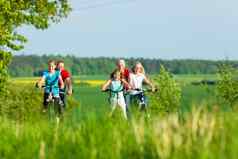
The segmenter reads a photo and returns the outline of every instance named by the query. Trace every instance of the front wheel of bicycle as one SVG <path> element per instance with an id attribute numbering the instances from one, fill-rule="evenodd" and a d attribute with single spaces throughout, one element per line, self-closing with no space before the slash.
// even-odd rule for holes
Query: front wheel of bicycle
<path id="1" fill-rule="evenodd" d="M 55 107 L 55 103 L 54 102 L 50 102 L 48 106 L 48 113 L 49 119 L 51 122 L 55 120 L 56 116 Z"/>

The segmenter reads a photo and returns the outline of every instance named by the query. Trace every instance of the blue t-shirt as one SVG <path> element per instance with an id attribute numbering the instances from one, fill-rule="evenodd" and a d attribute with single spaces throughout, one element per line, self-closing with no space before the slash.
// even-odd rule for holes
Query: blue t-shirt
<path id="1" fill-rule="evenodd" d="M 121 81 L 113 80 L 111 83 L 110 88 L 112 92 L 111 91 L 112 95 L 111 93 L 112 97 L 118 96 L 117 95 L 118 93 L 122 91 L 123 91 L 123 86 Z"/>
<path id="2" fill-rule="evenodd" d="M 53 74 L 48 71 L 44 71 L 46 72 L 43 72 L 43 78 L 45 78 L 45 93 L 49 93 L 52 92 L 53 96 L 58 97 L 59 95 L 59 86 L 58 82 L 59 84 L 60 73 L 59 71 L 55 71 L 55 73 L 53 73 Z"/>

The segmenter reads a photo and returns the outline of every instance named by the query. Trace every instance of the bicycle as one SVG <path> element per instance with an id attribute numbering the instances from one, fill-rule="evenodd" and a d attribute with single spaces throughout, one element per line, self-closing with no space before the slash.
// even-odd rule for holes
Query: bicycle
<path id="1" fill-rule="evenodd" d="M 53 86 L 50 86 L 50 90 L 49 93 L 45 93 L 44 96 L 49 96 L 46 99 L 47 105 L 47 109 L 46 111 L 48 112 L 48 116 L 50 121 L 54 121 L 56 118 L 56 122 L 59 123 L 61 117 L 62 119 L 64 110 L 63 106 L 63 103 L 60 98 L 61 97 L 54 97 L 53 92 Z M 47 86 L 42 86 L 41 88 L 47 88 Z M 38 88 L 39 88 L 37 85 L 35 86 Z"/>
<path id="2" fill-rule="evenodd" d="M 137 109 L 138 108 L 140 112 L 144 112 L 146 115 L 146 117 L 149 117 L 150 115 L 150 113 L 148 113 L 148 102 L 146 94 L 149 93 L 154 93 L 158 91 L 157 87 L 155 90 L 149 89 L 132 89 L 126 92 L 125 97 L 126 97 L 127 105 L 127 106 L 131 108 L 129 109 L 133 109 L 133 108 L 135 105 Z M 129 94 L 133 91 L 135 91 L 135 94 Z"/>
<path id="3" fill-rule="evenodd" d="M 113 113 L 117 106 L 119 106 L 122 110 L 123 114 L 126 120 L 128 118 L 127 116 L 127 112 L 125 100 L 123 92 L 124 90 L 122 89 L 115 91 L 111 89 L 107 89 L 101 92 L 109 92 L 110 94 L 109 98 L 108 99 L 108 100 L 112 107 L 112 110 L 110 114 L 111 117 Z"/>

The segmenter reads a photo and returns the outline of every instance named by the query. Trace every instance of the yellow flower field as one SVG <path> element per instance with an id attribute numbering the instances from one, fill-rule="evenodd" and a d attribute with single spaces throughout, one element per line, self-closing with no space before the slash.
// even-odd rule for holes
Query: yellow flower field
<path id="1" fill-rule="evenodd" d="M 29 77 L 31 78 L 14 78 L 10 79 L 10 82 L 17 84 L 32 84 L 36 83 L 39 78 L 33 77 Z M 73 83 L 76 84 L 84 83 L 88 84 L 92 86 L 97 86 L 101 85 L 106 81 L 102 80 L 74 80 Z"/>

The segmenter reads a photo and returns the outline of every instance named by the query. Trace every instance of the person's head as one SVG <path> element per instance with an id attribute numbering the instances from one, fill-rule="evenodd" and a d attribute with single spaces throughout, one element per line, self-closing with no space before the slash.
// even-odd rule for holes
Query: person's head
<path id="1" fill-rule="evenodd" d="M 50 60 L 49 62 L 48 60 L 48 68 L 49 72 L 51 72 L 55 71 L 56 67 L 56 62 L 54 60 Z"/>
<path id="2" fill-rule="evenodd" d="M 64 68 L 64 61 L 61 60 L 57 62 L 57 69 L 59 70 L 63 70 Z"/>
<path id="3" fill-rule="evenodd" d="M 119 70 L 123 70 L 126 66 L 125 60 L 121 59 L 117 60 L 117 66 Z"/>
<path id="4" fill-rule="evenodd" d="M 136 73 L 140 73 L 145 74 L 145 71 L 143 66 L 141 62 L 136 62 L 135 67 L 134 65 L 133 72 Z"/>
<path id="5" fill-rule="evenodd" d="M 111 76 L 112 80 L 120 80 L 121 79 L 121 75 L 120 71 L 116 70 L 113 72 L 112 72 Z"/>

